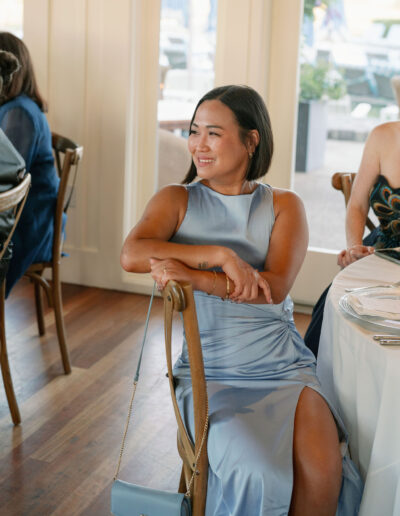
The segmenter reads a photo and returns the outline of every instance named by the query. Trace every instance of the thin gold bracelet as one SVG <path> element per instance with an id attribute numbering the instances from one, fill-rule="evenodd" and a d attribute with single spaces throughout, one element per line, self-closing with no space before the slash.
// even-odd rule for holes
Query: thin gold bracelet
<path id="1" fill-rule="evenodd" d="M 230 291 L 230 283 L 229 278 L 226 274 L 226 293 L 225 298 L 226 300 L 229 299 Z"/>
<path id="2" fill-rule="evenodd" d="M 207 295 L 212 295 L 215 290 L 216 286 L 217 276 L 217 274 L 215 270 L 213 270 L 213 283 L 212 288 L 210 292 L 207 292 Z"/>

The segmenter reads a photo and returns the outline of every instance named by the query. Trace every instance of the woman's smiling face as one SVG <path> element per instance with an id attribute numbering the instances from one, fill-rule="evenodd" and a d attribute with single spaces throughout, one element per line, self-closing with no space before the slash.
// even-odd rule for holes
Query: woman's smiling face
<path id="1" fill-rule="evenodd" d="M 248 150 L 240 137 L 240 128 L 232 111 L 224 104 L 218 100 L 209 100 L 202 103 L 198 108 L 193 121 L 188 141 L 188 147 L 196 167 L 198 176 L 216 186 L 231 185 L 243 182 L 248 166 L 250 149 Z"/>

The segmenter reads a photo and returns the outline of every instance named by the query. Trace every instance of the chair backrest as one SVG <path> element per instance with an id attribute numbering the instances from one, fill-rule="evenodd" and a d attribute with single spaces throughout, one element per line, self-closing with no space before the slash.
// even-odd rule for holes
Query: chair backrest
<path id="1" fill-rule="evenodd" d="M 31 176 L 28 172 L 19 185 L 7 191 L 0 194 L 0 212 L 4 212 L 10 210 L 15 210 L 15 219 L 7 238 L 0 250 L 0 259 L 2 258 L 8 246 L 18 222 L 24 206 L 28 193 L 31 182 Z"/>
<path id="2" fill-rule="evenodd" d="M 66 213 L 72 197 L 78 170 L 78 166 L 83 154 L 83 147 L 69 139 L 53 132 L 52 135 L 52 144 L 55 160 L 57 172 L 60 178 L 60 182 L 57 200 L 54 231 L 53 254 L 53 260 L 59 260 L 61 256 L 62 244 L 63 240 L 62 235 L 62 229 L 63 213 Z M 76 167 L 69 194 L 66 200 L 66 196 L 68 184 L 72 167 Z"/>
<path id="3" fill-rule="evenodd" d="M 172 183 L 180 183 L 182 179 L 182 170 L 188 170 L 191 162 L 191 155 L 187 147 L 187 140 L 172 133 L 172 132 L 161 129 L 158 129 L 158 136 L 159 141 L 158 146 L 158 180 L 157 189 Z"/>
<path id="4" fill-rule="evenodd" d="M 356 173 L 344 172 L 337 172 L 333 174 L 331 181 L 333 187 L 343 193 L 345 202 L 345 206 L 347 207 L 350 198 L 351 192 L 355 177 L 356 177 Z M 377 227 L 373 223 L 369 217 L 366 218 L 366 224 L 367 228 L 371 231 Z"/>
<path id="5" fill-rule="evenodd" d="M 169 281 L 163 292 L 164 302 L 164 317 L 165 337 L 168 375 L 174 410 L 178 426 L 178 449 L 182 459 L 187 468 L 192 472 L 196 469 L 196 472 L 191 490 L 191 496 L 193 516 L 203 516 L 205 511 L 208 474 L 207 437 L 208 429 L 208 400 L 202 352 L 195 305 L 192 287 L 190 283 Z M 175 387 L 172 369 L 171 337 L 172 315 L 174 311 L 181 312 L 184 326 L 189 358 L 192 383 L 195 435 L 195 443 L 191 442 L 180 414 L 175 394 Z M 195 458 L 199 455 L 197 462 Z"/>

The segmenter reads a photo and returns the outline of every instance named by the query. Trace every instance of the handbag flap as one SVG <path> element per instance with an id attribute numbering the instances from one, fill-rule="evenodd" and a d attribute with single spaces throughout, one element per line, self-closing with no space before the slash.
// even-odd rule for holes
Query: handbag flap
<path id="1" fill-rule="evenodd" d="M 191 516 L 191 508 L 189 499 L 183 493 L 174 493 L 131 484 L 120 480 L 115 480 L 112 486 L 111 497 L 111 513 L 115 516 Z"/>

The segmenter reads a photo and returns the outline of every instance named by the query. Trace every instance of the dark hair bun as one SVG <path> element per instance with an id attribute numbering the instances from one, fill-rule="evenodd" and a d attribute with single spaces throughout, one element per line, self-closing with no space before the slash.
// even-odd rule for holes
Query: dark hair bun
<path id="1" fill-rule="evenodd" d="M 0 92 L 1 94 L 2 87 L 10 82 L 12 76 L 20 67 L 19 62 L 15 55 L 7 51 L 0 50 Z"/>

